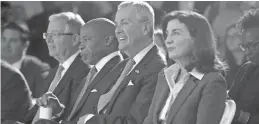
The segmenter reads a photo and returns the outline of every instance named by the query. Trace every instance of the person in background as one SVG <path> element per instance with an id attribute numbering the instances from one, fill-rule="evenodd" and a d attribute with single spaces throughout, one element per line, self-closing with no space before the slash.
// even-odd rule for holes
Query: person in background
<path id="1" fill-rule="evenodd" d="M 1 77 L 1 123 L 4 124 L 16 124 L 20 122 L 24 123 L 24 116 L 28 111 L 32 105 L 31 91 L 30 90 L 26 81 L 26 80 L 20 71 L 12 66 L 6 62 L 1 60 L 1 72 L 2 70 Z"/>
<path id="2" fill-rule="evenodd" d="M 259 9 L 251 9 L 242 16 L 239 20 L 237 25 L 240 30 L 242 34 L 242 42 L 239 46 L 244 52 L 248 60 L 248 62 L 244 63 L 239 70 L 231 87 L 228 93 L 231 98 L 236 102 L 237 107 L 234 119 L 232 123 L 233 124 L 258 124 L 259 122 L 259 86 Z"/>
<path id="3" fill-rule="evenodd" d="M 226 77 L 226 81 L 228 85 L 228 89 L 229 89 L 235 78 L 236 74 L 238 70 L 245 61 L 245 59 L 244 52 L 240 49 L 239 45 L 242 41 L 241 36 L 238 29 L 236 28 L 235 24 L 234 24 L 227 28 L 226 32 L 224 45 L 225 49 L 224 54 L 225 52 L 224 58 L 229 66 L 229 70 L 227 72 Z"/>
<path id="4" fill-rule="evenodd" d="M 43 81 L 47 75 L 48 72 L 50 68 L 49 65 L 43 62 L 34 56 L 26 55 L 27 49 L 30 43 L 29 38 L 29 31 L 27 25 L 15 23 L 12 22 L 3 27 L 3 30 L 1 42 L 1 59 L 6 61 L 13 66 L 20 70 L 26 79 L 31 91 L 32 91 L 32 97 L 39 97 L 39 93 L 38 91 L 40 84 L 44 82 Z"/>
<path id="5" fill-rule="evenodd" d="M 155 92 L 152 103 L 150 107 L 148 115 L 143 124 L 215 124 L 219 124 L 224 111 L 225 103 L 227 95 L 227 86 L 224 78 L 221 74 L 221 71 L 224 71 L 226 67 L 224 63 L 218 58 L 213 32 L 209 23 L 205 17 L 195 12 L 189 11 L 174 11 L 166 15 L 162 23 L 162 28 L 164 33 L 166 46 L 169 54 L 169 58 L 175 61 L 175 64 L 170 65 L 163 69 L 159 74 Z"/>
<path id="6" fill-rule="evenodd" d="M 1 30 L 3 26 L 11 21 L 12 13 L 11 8 L 11 4 L 7 1 L 1 1 Z"/>
<path id="7" fill-rule="evenodd" d="M 167 54 L 167 52 L 164 39 L 162 30 L 160 29 L 156 29 L 154 32 L 154 41 L 155 43 L 158 47 L 161 52 L 166 56 Z"/>

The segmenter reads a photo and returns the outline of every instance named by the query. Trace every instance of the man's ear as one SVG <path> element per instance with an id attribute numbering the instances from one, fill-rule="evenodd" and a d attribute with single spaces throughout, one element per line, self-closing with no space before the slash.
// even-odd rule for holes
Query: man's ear
<path id="1" fill-rule="evenodd" d="M 115 37 L 111 35 L 107 35 L 105 38 L 105 45 L 110 46 L 108 45 L 112 44 L 113 41 Z"/>
<path id="2" fill-rule="evenodd" d="M 143 27 L 142 31 L 143 30 L 144 35 L 148 35 L 148 33 L 149 33 L 151 29 L 150 30 L 151 26 L 151 22 L 148 21 L 144 23 Z"/>
<path id="3" fill-rule="evenodd" d="M 73 45 L 77 45 L 80 44 L 80 36 L 78 34 L 74 34 L 72 37 L 72 39 Z"/>

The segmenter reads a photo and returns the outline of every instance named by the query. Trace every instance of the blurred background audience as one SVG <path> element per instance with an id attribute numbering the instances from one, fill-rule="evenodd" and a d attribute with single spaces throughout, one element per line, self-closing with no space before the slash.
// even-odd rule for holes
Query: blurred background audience
<path id="1" fill-rule="evenodd" d="M 34 56 L 47 63 L 52 67 L 55 67 L 58 63 L 55 59 L 49 56 L 47 46 L 45 42 L 42 37 L 42 33 L 46 31 L 47 28 L 48 18 L 51 14 L 61 12 L 67 11 L 71 11 L 80 14 L 84 20 L 86 22 L 92 19 L 100 17 L 104 17 L 109 19 L 114 20 L 114 15 L 116 11 L 117 5 L 122 1 L 75 1 L 77 2 L 69 1 L 35 1 L 31 2 L 21 1 L 1 1 L 1 24 L 3 25 L 9 22 L 27 23 L 29 27 L 31 35 L 30 40 L 31 42 L 27 50 L 27 54 Z M 259 7 L 259 2 L 255 1 L 151 1 L 147 3 L 151 4 L 155 11 L 155 27 L 160 28 L 161 19 L 163 18 L 165 14 L 174 10 L 192 10 L 197 12 L 206 16 L 213 27 L 213 29 L 218 39 L 218 44 L 220 47 L 220 53 L 224 55 L 225 54 L 226 38 L 225 39 L 227 27 L 236 22 L 240 16 L 244 13 L 244 11 L 249 9 Z"/>
<path id="2" fill-rule="evenodd" d="M 47 31 L 49 21 L 48 20 L 49 16 L 61 12 L 68 12 L 68 11 L 79 14 L 85 22 L 97 18 L 102 17 L 114 20 L 117 7 L 122 1 L 1 1 L 1 60 L 4 60 L 16 68 L 19 69 L 26 79 L 33 98 L 39 97 L 37 87 L 42 86 L 35 83 L 41 83 L 47 75 L 50 68 L 56 67 L 59 63 L 58 61 L 49 55 L 49 51 L 46 43 L 43 37 L 43 33 Z M 245 55 L 248 50 L 241 49 L 242 45 L 248 46 L 243 43 L 246 39 L 242 39 L 242 34 L 236 25 L 240 17 L 247 11 L 252 8 L 259 8 L 259 1 L 149 1 L 148 3 L 153 7 L 155 14 L 155 25 L 154 40 L 157 45 L 165 56 L 169 65 L 175 62 L 168 58 L 163 33 L 161 29 L 161 22 L 165 15 L 170 12 L 176 10 L 192 10 L 204 15 L 212 26 L 217 42 L 218 50 L 221 58 L 225 60 L 229 66 L 229 69 L 226 74 L 226 81 L 229 89 L 232 86 L 230 95 L 234 100 L 239 99 L 240 94 L 239 90 L 243 85 L 239 86 L 237 82 L 248 81 L 253 82 L 257 82 L 257 70 L 252 77 L 248 76 L 252 73 L 242 73 L 242 68 L 247 67 L 241 65 L 247 65 L 249 58 Z M 248 124 L 258 123 L 258 119 L 255 119 Z M 240 75 L 245 75 L 245 78 L 239 79 Z M 258 113 L 251 116 L 258 118 Z M 254 69 L 254 66 L 249 67 L 249 69 Z M 241 100 L 250 103 L 254 103 L 249 101 Z M 246 91 L 250 93 L 249 87 Z M 249 107 L 249 110 L 255 110 Z M 252 89 L 254 86 L 250 85 Z M 240 114 L 237 112 L 236 116 Z M 241 113 L 244 110 L 240 110 Z M 236 86 L 231 85 L 236 84 Z"/>

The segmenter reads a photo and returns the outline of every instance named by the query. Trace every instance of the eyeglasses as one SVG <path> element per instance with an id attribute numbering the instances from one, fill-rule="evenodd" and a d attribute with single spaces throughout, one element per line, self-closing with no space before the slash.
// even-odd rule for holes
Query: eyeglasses
<path id="1" fill-rule="evenodd" d="M 53 38 L 51 37 L 55 37 L 63 35 L 76 35 L 72 33 L 43 33 L 43 39 L 46 39 L 50 37 Z"/>
<path id="2" fill-rule="evenodd" d="M 238 44 L 240 48 L 242 51 L 247 51 L 245 50 L 250 49 L 255 50 L 256 49 L 259 42 L 259 40 L 257 41 L 246 44 L 243 43 L 239 44 Z"/>

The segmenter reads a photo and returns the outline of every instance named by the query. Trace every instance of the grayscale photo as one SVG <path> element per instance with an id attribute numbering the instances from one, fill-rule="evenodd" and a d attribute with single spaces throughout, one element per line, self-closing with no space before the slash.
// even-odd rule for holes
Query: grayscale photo
<path id="1" fill-rule="evenodd" d="M 1 85 L 1 124 L 7 124 L 259 124 L 259 1 L 141 1 L 137 0 L 131 1 L 1 1 Z"/>

